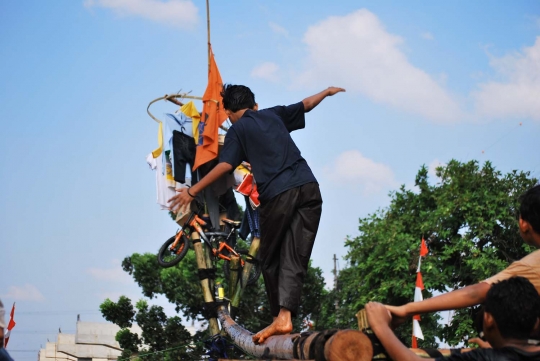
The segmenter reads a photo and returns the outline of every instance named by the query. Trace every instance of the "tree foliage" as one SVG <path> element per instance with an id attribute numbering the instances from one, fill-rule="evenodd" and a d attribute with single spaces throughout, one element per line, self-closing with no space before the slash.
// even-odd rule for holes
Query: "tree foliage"
<path id="1" fill-rule="evenodd" d="M 498 171 L 487 161 L 481 168 L 475 160 L 464 164 L 454 160 L 436 170 L 437 184 L 429 184 L 428 170 L 424 165 L 418 172 L 415 182 L 417 190 L 407 190 L 404 186 L 390 194 L 391 204 L 359 221 L 359 236 L 347 239 L 348 252 L 346 258 L 350 265 L 339 276 L 339 289 L 336 293 L 339 303 L 339 311 L 335 316 L 342 326 L 350 327 L 357 323 L 353 315 L 368 302 L 373 300 L 399 306 L 413 300 L 420 242 L 422 237 L 426 238 L 430 252 L 423 261 L 421 269 L 425 286 L 424 298 L 479 282 L 507 267 L 510 262 L 521 258 L 532 250 L 520 240 L 516 219 L 519 195 L 536 183 L 527 173 L 515 171 L 505 174 Z M 457 311 L 450 326 L 437 323 L 437 315 L 426 315 L 422 317 L 421 326 L 426 340 L 419 345 L 426 347 L 435 346 L 435 335 L 450 344 L 455 344 L 474 334 L 472 328 L 472 310 L 467 309 Z M 411 326 L 408 322 L 397 332 L 405 340 L 410 340 Z"/>
<path id="2" fill-rule="evenodd" d="M 145 300 L 139 300 L 134 308 L 129 298 L 122 295 L 116 303 L 107 298 L 100 307 L 104 318 L 122 327 L 116 335 L 116 339 L 123 350 L 121 358 L 128 358 L 135 355 L 144 356 L 143 360 L 199 360 L 204 352 L 201 344 L 193 341 L 201 338 L 199 334 L 193 338 L 182 323 L 179 316 L 167 317 L 161 306 L 149 306 Z M 142 329 L 141 337 L 129 329 L 134 322 Z"/>
<path id="3" fill-rule="evenodd" d="M 107 320 L 116 324 L 122 328 L 127 328 L 132 326 L 133 317 L 134 317 L 136 313 L 130 299 L 124 296 L 121 296 L 117 303 L 114 302 L 109 299 L 107 299 L 100 305 L 100 309 L 104 318 Z"/>

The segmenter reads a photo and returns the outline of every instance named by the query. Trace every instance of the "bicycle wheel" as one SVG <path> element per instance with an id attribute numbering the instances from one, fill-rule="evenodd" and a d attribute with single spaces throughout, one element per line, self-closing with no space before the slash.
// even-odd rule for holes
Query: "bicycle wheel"
<path id="1" fill-rule="evenodd" d="M 249 255 L 248 250 L 242 249 L 235 250 L 240 254 L 246 265 L 251 265 L 251 268 L 247 282 L 247 285 L 251 285 L 256 284 L 260 276 L 261 272 L 260 262 Z M 226 279 L 229 279 L 230 269 L 229 261 L 225 260 L 223 264 L 223 268 L 224 274 Z M 243 269 L 240 267 L 239 273 L 239 277 L 241 277 Z"/>
<path id="2" fill-rule="evenodd" d="M 175 241 L 176 235 L 168 239 L 161 247 L 158 253 L 157 258 L 159 265 L 165 268 L 171 267 L 179 263 L 184 257 L 186 255 L 189 248 L 189 244 L 188 240 L 185 235 L 182 235 L 175 249 L 172 251 L 170 247 L 173 243 Z"/>

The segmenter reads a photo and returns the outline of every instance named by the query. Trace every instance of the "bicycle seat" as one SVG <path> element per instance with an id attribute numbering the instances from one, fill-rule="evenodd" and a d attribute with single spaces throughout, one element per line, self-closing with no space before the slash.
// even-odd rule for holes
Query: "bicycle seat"
<path id="1" fill-rule="evenodd" d="M 224 218 L 220 220 L 222 221 L 222 222 L 236 229 L 238 229 L 240 227 L 241 223 L 240 221 L 235 221 Z"/>

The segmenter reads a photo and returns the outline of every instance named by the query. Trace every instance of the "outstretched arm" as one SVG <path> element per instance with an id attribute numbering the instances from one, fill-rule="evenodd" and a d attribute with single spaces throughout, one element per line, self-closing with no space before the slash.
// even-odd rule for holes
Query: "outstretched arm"
<path id="1" fill-rule="evenodd" d="M 233 170 L 233 166 L 230 164 L 225 162 L 221 162 L 214 167 L 211 171 L 196 184 L 190 188 L 186 188 L 179 190 L 179 193 L 168 201 L 170 204 L 170 209 L 174 211 L 185 205 L 190 203 L 198 193 L 218 179 L 225 175 Z"/>
<path id="2" fill-rule="evenodd" d="M 330 87 L 316 94 L 302 100 L 304 107 L 306 113 L 310 111 L 318 105 L 322 100 L 328 96 L 332 96 L 337 93 L 340 92 L 345 92 L 345 89 L 336 87 Z"/>
<path id="3" fill-rule="evenodd" d="M 483 303 L 491 285 L 485 282 L 480 283 L 469 286 L 418 302 L 413 302 L 400 306 L 385 306 L 392 313 L 393 319 L 393 323 L 396 325 L 404 322 L 406 318 L 418 314 L 450 310 L 468 307 Z"/>
<path id="4" fill-rule="evenodd" d="M 379 303 L 373 302 L 369 302 L 365 307 L 370 327 L 377 337 L 392 360 L 397 361 L 421 361 L 434 360 L 419 357 L 410 350 L 399 340 L 391 329 L 389 325 L 391 318 L 389 313 L 385 306 Z"/>

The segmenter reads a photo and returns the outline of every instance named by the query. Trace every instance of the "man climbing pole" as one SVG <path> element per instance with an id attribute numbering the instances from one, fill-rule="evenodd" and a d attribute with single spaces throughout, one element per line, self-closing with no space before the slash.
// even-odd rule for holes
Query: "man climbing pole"
<path id="1" fill-rule="evenodd" d="M 269 300 L 271 313 L 274 318 L 273 323 L 253 336 L 253 343 L 263 343 L 269 336 L 290 333 L 292 329 L 292 316 L 296 315 L 299 306 L 302 288 L 319 223 L 322 207 L 322 200 L 316 178 L 291 137 L 289 133 L 305 127 L 305 114 L 313 109 L 325 98 L 346 90 L 342 88 L 330 87 L 295 104 L 259 110 L 254 95 L 249 88 L 241 85 L 225 85 L 222 92 L 224 108 L 232 124 L 226 135 L 225 142 L 220 154 L 220 163 L 194 186 L 181 191 L 169 201 L 173 210 L 191 202 L 196 195 L 209 185 L 224 175 L 231 172 L 243 161 L 248 161 L 252 167 L 252 171 L 257 182 L 260 204 L 261 244 L 259 254 L 262 264 L 262 271 Z"/>

